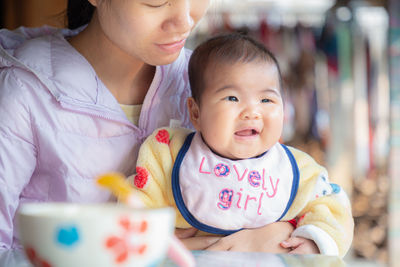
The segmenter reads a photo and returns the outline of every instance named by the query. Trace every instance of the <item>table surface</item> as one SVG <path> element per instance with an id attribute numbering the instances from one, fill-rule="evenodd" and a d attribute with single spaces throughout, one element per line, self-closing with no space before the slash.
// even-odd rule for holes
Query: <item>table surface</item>
<path id="1" fill-rule="evenodd" d="M 345 262 L 338 257 L 334 257 L 319 255 L 302 255 L 280 254 L 256 253 L 230 252 L 193 251 L 196 261 L 196 266 L 201 267 L 239 267 L 250 266 L 259 267 L 263 266 L 280 267 L 290 267 L 305 266 L 309 267 L 340 266 L 346 266 Z M 24 253 L 20 250 L 8 250 L 6 251 L 0 251 L 0 266 L 4 266 L 11 267 L 15 266 L 20 267 L 31 267 L 31 266 Z M 177 266 L 168 259 L 160 266 L 167 267 Z"/>
<path id="2" fill-rule="evenodd" d="M 302 266 L 311 267 L 346 266 L 345 262 L 339 258 L 335 257 L 320 255 L 304 255 L 282 254 L 257 253 L 231 252 L 220 252 L 198 251 L 193 251 L 196 261 L 196 266 L 203 267 L 245 267 L 250 266 L 259 267 L 263 266 L 268 267 L 293 267 Z M 170 267 L 175 266 L 170 260 L 166 260 L 166 266 Z"/>

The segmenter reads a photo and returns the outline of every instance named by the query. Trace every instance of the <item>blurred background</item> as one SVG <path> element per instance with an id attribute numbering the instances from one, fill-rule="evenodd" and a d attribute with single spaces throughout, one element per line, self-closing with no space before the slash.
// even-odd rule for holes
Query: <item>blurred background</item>
<path id="1" fill-rule="evenodd" d="M 351 264 L 361 263 L 365 266 L 399 266 L 400 258 L 400 0 L 213 0 L 208 13 L 198 26 L 186 46 L 192 49 L 200 42 L 217 33 L 236 31 L 244 32 L 261 41 L 276 54 L 283 72 L 285 88 L 285 125 L 282 141 L 308 152 L 321 164 L 327 167 L 332 181 L 341 185 L 351 197 L 356 226 L 352 249 L 345 260 Z M 35 27 L 45 24 L 64 28 L 66 0 L 0 0 L 0 26 L 11 29 L 23 26 Z"/>

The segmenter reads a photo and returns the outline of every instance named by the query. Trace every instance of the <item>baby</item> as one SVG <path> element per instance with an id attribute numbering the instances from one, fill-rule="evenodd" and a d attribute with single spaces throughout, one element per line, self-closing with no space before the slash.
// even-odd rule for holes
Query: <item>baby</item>
<path id="1" fill-rule="evenodd" d="M 193 227 L 209 233 L 227 235 L 242 229 L 260 227 L 275 221 L 297 219 L 297 226 L 291 237 L 297 237 L 297 243 L 283 242 L 282 246 L 298 248 L 304 253 L 319 252 L 323 254 L 343 256 L 350 247 L 353 234 L 353 221 L 347 196 L 339 186 L 329 183 L 326 170 L 305 153 L 279 143 L 283 126 L 283 106 L 281 73 L 276 59 L 264 46 L 249 37 L 239 34 L 216 36 L 202 44 L 193 52 L 189 64 L 189 73 L 192 95 L 187 102 L 191 121 L 196 131 L 180 128 L 164 128 L 156 130 L 144 143 L 140 149 L 134 182 L 137 193 L 148 207 L 173 206 L 177 212 L 176 227 L 181 228 Z"/>

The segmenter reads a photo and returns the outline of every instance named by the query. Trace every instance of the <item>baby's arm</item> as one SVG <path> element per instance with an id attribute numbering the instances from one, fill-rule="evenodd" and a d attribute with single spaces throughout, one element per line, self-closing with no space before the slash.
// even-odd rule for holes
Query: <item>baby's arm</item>
<path id="1" fill-rule="evenodd" d="M 128 179 L 132 186 L 136 195 L 140 197 L 145 206 L 150 208 L 173 207 L 176 212 L 176 224 L 177 230 L 175 234 L 184 244 L 188 249 L 195 250 L 200 250 L 205 249 L 220 239 L 220 237 L 212 236 L 196 236 L 197 230 L 192 228 L 182 216 L 176 206 L 172 192 L 171 179 L 172 169 L 177 155 L 184 142 L 186 137 L 190 132 L 190 130 L 181 128 L 163 128 L 157 130 L 147 138 L 141 147 L 139 152 L 136 170 L 137 175 L 131 175 Z"/>
<path id="2" fill-rule="evenodd" d="M 329 183 L 327 174 L 325 169 L 317 164 L 311 157 L 304 153 L 295 149 L 290 148 L 297 161 L 301 175 L 299 189 L 294 202 L 285 218 L 297 218 L 297 229 L 292 233 L 291 237 L 298 237 L 313 240 L 317 246 L 321 254 L 344 256 L 352 243 L 354 224 L 351 212 L 350 202 L 344 191 L 337 185 Z"/>
<path id="3" fill-rule="evenodd" d="M 152 133 L 145 141 L 140 148 L 136 168 L 136 175 L 129 177 L 136 195 L 140 197 L 145 206 L 151 208 L 174 207 L 177 215 L 177 227 L 184 228 L 191 227 L 180 214 L 176 207 L 172 191 L 171 180 L 172 169 L 175 161 L 176 156 L 182 146 L 184 141 L 190 130 L 179 128 L 161 128 Z"/>

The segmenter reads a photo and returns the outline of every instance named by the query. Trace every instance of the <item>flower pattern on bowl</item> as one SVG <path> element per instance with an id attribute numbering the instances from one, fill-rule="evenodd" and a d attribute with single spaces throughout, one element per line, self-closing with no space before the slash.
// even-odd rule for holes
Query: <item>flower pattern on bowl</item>
<path id="1" fill-rule="evenodd" d="M 52 267 L 52 265 L 45 260 L 42 259 L 32 247 L 27 247 L 25 250 L 25 252 L 29 260 L 32 264 L 33 266 L 38 267 Z"/>
<path id="2" fill-rule="evenodd" d="M 106 239 L 105 246 L 115 254 L 115 263 L 121 263 L 125 262 L 128 258 L 129 254 L 136 255 L 144 255 L 147 250 L 147 246 L 142 240 L 142 236 L 147 232 L 148 228 L 148 224 L 146 220 L 132 221 L 128 217 L 123 217 L 119 220 L 119 224 L 123 231 L 122 236 L 118 236 L 114 235 L 110 236 Z"/>

